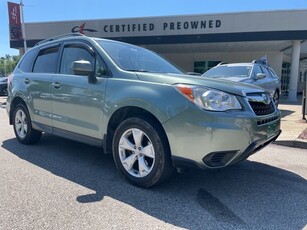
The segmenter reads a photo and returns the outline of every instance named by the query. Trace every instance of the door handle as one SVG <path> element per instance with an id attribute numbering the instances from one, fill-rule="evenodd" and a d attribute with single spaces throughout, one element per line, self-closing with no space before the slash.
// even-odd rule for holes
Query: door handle
<path id="1" fill-rule="evenodd" d="M 61 86 L 61 83 L 57 82 L 53 82 L 55 83 L 52 83 L 52 87 L 56 88 L 57 89 L 61 88 L 62 84 Z"/>

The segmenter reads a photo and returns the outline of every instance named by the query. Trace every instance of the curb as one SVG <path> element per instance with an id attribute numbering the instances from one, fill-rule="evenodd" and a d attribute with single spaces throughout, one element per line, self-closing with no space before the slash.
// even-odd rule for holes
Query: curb
<path id="1" fill-rule="evenodd" d="M 307 149 L 307 141 L 302 140 L 300 139 L 296 139 L 292 141 L 290 140 L 278 140 L 272 143 L 273 144 L 289 147 L 299 148 L 306 149 Z"/>

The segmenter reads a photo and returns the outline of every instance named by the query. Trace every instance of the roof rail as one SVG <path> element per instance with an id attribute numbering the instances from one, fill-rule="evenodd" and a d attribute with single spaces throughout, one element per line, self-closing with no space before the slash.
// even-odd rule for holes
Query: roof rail
<path id="1" fill-rule="evenodd" d="M 221 62 L 216 65 L 218 66 L 225 64 L 228 64 L 224 62 Z"/>
<path id="2" fill-rule="evenodd" d="M 57 36 L 55 36 L 38 42 L 38 44 L 37 42 L 35 46 L 51 41 L 57 40 L 63 38 L 67 37 L 82 36 L 86 36 L 86 35 L 79 33 L 67 33 L 69 34 L 65 34 Z"/>

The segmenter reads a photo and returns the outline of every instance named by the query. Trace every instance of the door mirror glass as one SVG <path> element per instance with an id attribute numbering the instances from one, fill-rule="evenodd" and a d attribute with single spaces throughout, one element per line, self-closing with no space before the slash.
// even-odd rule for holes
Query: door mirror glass
<path id="1" fill-rule="evenodd" d="M 83 60 L 77 60 L 72 63 L 72 70 L 74 75 L 78 75 L 89 76 L 93 73 L 93 69 L 91 63 L 89 61 Z"/>
<path id="2" fill-rule="evenodd" d="M 257 73 L 256 77 L 257 81 L 258 79 L 262 79 L 266 76 L 265 75 L 264 73 Z"/>

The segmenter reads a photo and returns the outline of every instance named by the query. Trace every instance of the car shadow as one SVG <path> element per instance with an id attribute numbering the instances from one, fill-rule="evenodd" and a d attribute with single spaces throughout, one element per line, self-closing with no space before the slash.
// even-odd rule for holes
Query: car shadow
<path id="1" fill-rule="evenodd" d="M 288 110 L 280 109 L 281 115 L 282 119 L 283 118 L 290 115 L 294 113 L 294 111 L 290 110 Z"/>
<path id="2" fill-rule="evenodd" d="M 187 229 L 223 229 L 232 227 L 236 229 L 303 229 L 307 222 L 307 184 L 305 179 L 291 172 L 257 162 L 246 161 L 234 166 L 220 170 L 208 171 L 193 169 L 181 174 L 174 174 L 169 181 L 149 189 L 143 189 L 130 185 L 118 174 L 111 155 L 102 154 L 102 149 L 79 143 L 50 135 L 44 134 L 39 144 L 28 146 L 20 145 L 16 139 L 3 140 L 2 147 L 18 157 L 44 169 L 56 175 L 90 189 L 96 192 L 89 194 L 81 194 L 76 198 L 76 202 L 82 203 L 99 202 L 107 196 L 120 201 L 162 221 Z M 204 225 L 210 221 L 209 228 Z"/>

